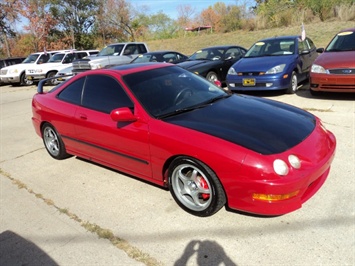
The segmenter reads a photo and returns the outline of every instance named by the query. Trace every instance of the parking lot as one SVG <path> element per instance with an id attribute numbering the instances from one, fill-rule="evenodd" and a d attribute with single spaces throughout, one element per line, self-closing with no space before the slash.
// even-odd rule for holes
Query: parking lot
<path id="1" fill-rule="evenodd" d="M 36 90 L 35 86 L 22 87 L 0 86 L 0 265 L 69 265 L 239 265 L 355 265 L 355 211 L 354 207 L 355 181 L 355 94 L 326 94 L 315 97 L 311 96 L 307 88 L 300 89 L 295 95 L 276 93 L 257 93 L 257 97 L 265 97 L 300 107 L 320 117 L 326 127 L 334 133 L 337 139 L 337 151 L 328 179 L 319 191 L 297 211 L 279 217 L 259 217 L 223 209 L 212 217 L 201 218 L 190 215 L 178 207 L 168 191 L 114 171 L 74 157 L 63 161 L 56 161 L 48 155 L 40 138 L 36 135 L 31 122 L 31 99 Z"/>

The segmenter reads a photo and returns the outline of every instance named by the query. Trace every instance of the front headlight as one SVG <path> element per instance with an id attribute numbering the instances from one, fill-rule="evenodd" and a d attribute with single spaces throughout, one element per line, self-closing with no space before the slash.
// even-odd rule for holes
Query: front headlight
<path id="1" fill-rule="evenodd" d="M 10 72 L 8 73 L 13 74 L 17 74 L 18 73 L 18 69 L 12 69 L 8 71 Z"/>
<path id="2" fill-rule="evenodd" d="M 326 74 L 327 72 L 324 67 L 321 66 L 316 64 L 313 64 L 311 68 L 311 72 L 316 73 L 321 73 Z"/>
<path id="3" fill-rule="evenodd" d="M 228 71 L 228 74 L 231 75 L 237 75 L 237 73 L 233 67 L 230 67 Z"/>
<path id="4" fill-rule="evenodd" d="M 272 68 L 265 72 L 267 73 L 264 74 L 276 74 L 284 71 L 284 69 L 286 65 L 287 64 L 281 64 L 279 65 L 278 65 Z"/>
<path id="5" fill-rule="evenodd" d="M 103 66 L 99 63 L 92 63 L 90 65 L 92 70 L 93 69 L 101 69 L 102 67 Z"/>
<path id="6" fill-rule="evenodd" d="M 289 163 L 290 163 L 293 168 L 298 169 L 301 167 L 301 162 L 299 158 L 295 155 L 289 155 L 288 158 Z"/>
<path id="7" fill-rule="evenodd" d="M 284 176 L 288 174 L 289 170 L 288 166 L 287 165 L 285 161 L 284 163 L 284 161 L 280 159 L 276 159 L 273 164 L 274 171 L 279 175 Z"/>

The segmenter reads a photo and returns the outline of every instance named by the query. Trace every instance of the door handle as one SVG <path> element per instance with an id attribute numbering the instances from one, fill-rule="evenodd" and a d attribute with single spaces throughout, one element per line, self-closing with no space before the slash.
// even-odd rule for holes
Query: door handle
<path id="1" fill-rule="evenodd" d="M 87 120 L 87 118 L 86 114 L 79 114 L 79 118 L 85 120 Z"/>

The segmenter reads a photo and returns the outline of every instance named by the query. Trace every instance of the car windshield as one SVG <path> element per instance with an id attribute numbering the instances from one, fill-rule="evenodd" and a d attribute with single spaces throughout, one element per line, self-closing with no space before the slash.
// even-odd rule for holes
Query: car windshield
<path id="1" fill-rule="evenodd" d="M 55 63 L 53 62 L 57 63 L 62 62 L 62 60 L 65 55 L 66 54 L 58 53 L 54 55 L 48 60 L 48 63 Z"/>
<path id="2" fill-rule="evenodd" d="M 39 54 L 31 54 L 21 63 L 35 63 L 36 61 L 39 56 Z"/>
<path id="3" fill-rule="evenodd" d="M 211 47 L 212 48 L 207 48 L 200 50 L 197 51 L 189 57 L 189 60 L 221 60 L 223 57 L 225 51 L 223 48 L 219 48 Z"/>
<path id="4" fill-rule="evenodd" d="M 124 76 L 125 82 L 148 113 L 157 118 L 162 118 L 179 114 L 179 113 L 192 111 L 197 108 L 201 108 L 206 106 L 217 100 L 222 99 L 229 96 L 230 94 L 203 78 L 179 67 L 172 66 L 146 71 L 142 71 Z"/>
<path id="5" fill-rule="evenodd" d="M 345 31 L 347 32 L 342 32 L 336 35 L 332 40 L 327 47 L 325 51 L 329 52 L 338 51 L 354 51 L 355 49 L 355 32 L 349 31 Z"/>
<path id="6" fill-rule="evenodd" d="M 121 52 L 124 46 L 125 45 L 120 44 L 118 45 L 111 45 L 106 47 L 100 51 L 97 55 L 98 56 L 107 56 L 116 55 L 120 55 Z"/>
<path id="7" fill-rule="evenodd" d="M 294 54 L 295 52 L 295 39 L 273 39 L 269 40 L 265 40 L 257 42 L 251 47 L 245 55 L 244 57 L 253 57 L 274 56 L 280 56 Z"/>

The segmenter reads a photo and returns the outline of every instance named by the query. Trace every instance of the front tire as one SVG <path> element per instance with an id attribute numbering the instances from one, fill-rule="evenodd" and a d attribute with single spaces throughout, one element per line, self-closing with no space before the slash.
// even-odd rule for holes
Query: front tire
<path id="1" fill-rule="evenodd" d="M 52 125 L 48 123 L 45 123 L 42 127 L 42 136 L 44 145 L 47 151 L 54 159 L 61 160 L 67 158 L 71 156 L 66 151 L 65 146 L 60 136 Z"/>
<path id="2" fill-rule="evenodd" d="M 297 75 L 295 71 L 293 71 L 291 77 L 291 79 L 289 87 L 287 90 L 287 93 L 290 94 L 294 94 L 297 90 L 298 86 L 298 82 Z"/>
<path id="3" fill-rule="evenodd" d="M 218 75 L 213 71 L 211 71 L 207 73 L 206 78 L 208 80 L 213 83 L 217 80 L 218 80 Z"/>
<path id="4" fill-rule="evenodd" d="M 20 77 L 20 85 L 22 86 L 26 85 L 28 86 L 33 84 L 33 81 L 28 80 L 26 77 L 25 73 L 22 73 Z"/>
<path id="5" fill-rule="evenodd" d="M 53 86 L 59 84 L 58 80 L 56 79 L 52 79 L 47 81 L 48 85 L 52 85 Z M 49 72 L 47 76 L 47 78 L 51 78 L 55 76 L 57 72 L 53 71 L 51 72 Z"/>
<path id="6" fill-rule="evenodd" d="M 226 197 L 222 186 L 218 178 L 212 170 L 208 166 L 201 162 L 187 157 L 179 157 L 173 161 L 169 168 L 169 189 L 174 199 L 180 207 L 189 213 L 197 216 L 204 217 L 211 216 L 220 210 L 226 203 Z"/>

